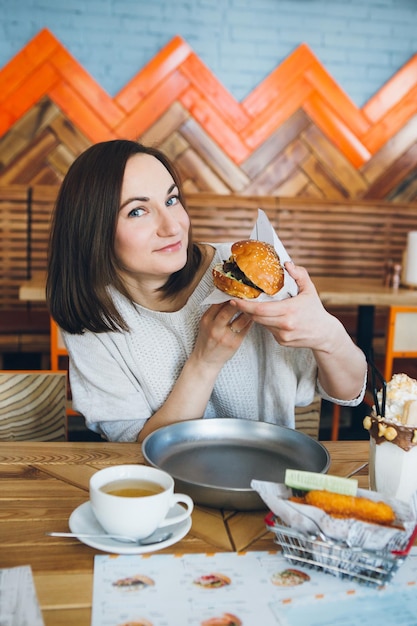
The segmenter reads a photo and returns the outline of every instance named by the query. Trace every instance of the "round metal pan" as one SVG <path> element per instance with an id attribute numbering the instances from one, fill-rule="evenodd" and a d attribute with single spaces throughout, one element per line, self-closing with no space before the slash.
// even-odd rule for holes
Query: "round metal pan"
<path id="1" fill-rule="evenodd" d="M 330 463 L 329 453 L 321 443 L 298 431 L 277 425 L 241 419 L 219 419 L 215 418 L 184 421 L 160 428 L 146 437 L 142 445 L 143 455 L 148 463 L 167 472 L 174 478 L 176 491 L 187 493 L 198 504 L 211 507 L 238 510 L 256 510 L 266 508 L 261 498 L 250 486 L 251 479 L 284 482 L 286 468 L 326 473 Z"/>

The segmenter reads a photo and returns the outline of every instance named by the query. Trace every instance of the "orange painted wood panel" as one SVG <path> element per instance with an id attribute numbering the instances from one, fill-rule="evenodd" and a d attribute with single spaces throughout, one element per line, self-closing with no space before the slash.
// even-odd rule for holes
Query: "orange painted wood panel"
<path id="1" fill-rule="evenodd" d="M 291 85 L 299 80 L 302 80 L 304 74 L 311 65 L 315 62 L 315 58 L 306 44 L 302 44 L 290 55 L 256 88 L 244 99 L 242 105 L 245 110 L 252 117 L 262 114 L 272 101 L 283 99 L 283 94 L 287 89 L 291 89 Z"/>
<path id="2" fill-rule="evenodd" d="M 9 111 L 15 122 L 21 117 L 44 95 L 49 92 L 56 85 L 59 80 L 59 76 L 56 71 L 50 63 L 45 63 L 36 71 L 26 75 L 26 80 L 17 87 L 1 105 L 2 109 Z"/>
<path id="3" fill-rule="evenodd" d="M 362 169 L 362 171 L 368 183 L 371 183 L 379 177 L 381 172 L 391 166 L 393 162 L 397 160 L 403 153 L 411 147 L 413 143 L 417 143 L 417 114 L 407 123 L 403 126 L 397 134 L 384 145 Z"/>
<path id="4" fill-rule="evenodd" d="M 328 139 L 355 168 L 359 169 L 390 141 L 417 113 L 417 55 L 413 56 L 361 110 L 357 107 L 337 84 L 306 44 L 302 44 L 294 51 L 240 103 L 233 98 L 181 37 L 174 37 L 113 99 L 100 87 L 47 29 L 42 29 L 0 72 L 0 135 L 4 134 L 43 96 L 49 96 L 81 131 L 94 142 L 117 136 L 134 138 L 146 132 L 176 102 L 180 103 L 234 163 L 240 164 L 272 136 L 299 109 L 304 110 Z"/>
<path id="5" fill-rule="evenodd" d="M 268 139 L 268 137 L 292 115 L 303 106 L 304 101 L 310 96 L 312 89 L 310 84 L 302 78 L 290 89 L 287 89 L 276 98 L 270 99 L 268 107 L 254 118 L 253 122 L 246 127 L 242 134 L 247 144 L 251 149 L 255 149 Z"/>
<path id="6" fill-rule="evenodd" d="M 181 97 L 180 100 L 185 107 L 189 110 L 191 114 L 204 128 L 209 135 L 223 147 L 227 145 L 227 154 L 235 163 L 239 163 L 249 156 L 249 151 L 246 145 L 232 127 L 227 124 L 215 108 L 193 88 L 189 88 Z"/>
<path id="7" fill-rule="evenodd" d="M 107 125 L 97 116 L 96 111 L 89 106 L 69 84 L 62 82 L 50 91 L 51 98 L 56 104 L 80 130 L 93 142 L 103 141 L 118 138 Z"/>
<path id="8" fill-rule="evenodd" d="M 195 54 L 190 54 L 181 67 L 181 72 L 186 75 L 193 87 L 201 93 L 201 97 L 205 99 L 210 103 L 212 107 L 218 109 L 218 113 L 223 117 L 228 125 L 238 132 L 245 128 L 252 119 L 245 112 L 235 99 L 221 84 Z"/>
<path id="9" fill-rule="evenodd" d="M 359 168 L 369 159 L 371 155 L 359 140 L 333 111 L 317 94 L 312 94 L 304 104 L 303 107 L 307 113 L 324 132 L 332 137 L 334 142 L 354 166 Z"/>
<path id="10" fill-rule="evenodd" d="M 171 75 L 176 72 L 191 52 L 189 45 L 180 37 L 176 36 L 136 75 L 125 88 L 121 90 L 115 99 L 116 103 L 129 113 L 135 108 L 140 100 L 146 97 Z"/>
<path id="11" fill-rule="evenodd" d="M 51 62 L 66 83 L 71 84 L 72 89 L 78 92 L 79 96 L 89 104 L 90 108 L 94 109 L 96 113 L 103 121 L 107 125 L 113 128 L 124 119 L 125 113 L 114 101 L 84 69 L 63 49 L 58 49 L 51 60 Z"/>
<path id="12" fill-rule="evenodd" d="M 363 142 L 371 154 L 375 154 L 380 149 L 417 114 L 417 82 L 416 86 L 411 90 L 406 95 L 395 107 L 391 108 L 381 120 L 371 128 L 369 132 L 363 137 Z"/>
<path id="13" fill-rule="evenodd" d="M 389 110 L 397 105 L 417 84 L 417 54 L 416 54 L 375 94 L 363 108 L 364 113 L 371 122 L 376 122 L 386 115 Z M 417 114 L 417 99 L 415 102 L 415 111 Z"/>
<path id="14" fill-rule="evenodd" d="M 355 134 L 359 137 L 369 130 L 370 125 L 369 122 L 360 110 L 348 97 L 324 68 L 324 67 L 317 63 L 305 72 L 305 77 L 311 84 L 326 104 L 334 109 L 335 114 L 340 116 L 347 127 Z"/>
<path id="15" fill-rule="evenodd" d="M 137 138 L 151 126 L 174 102 L 180 98 L 181 94 L 188 86 L 188 82 L 179 71 L 172 73 L 150 93 L 147 97 L 136 103 L 136 107 L 131 112 L 116 128 L 115 131 L 119 137 L 128 137 Z"/>
<path id="16" fill-rule="evenodd" d="M 56 39 L 51 34 L 48 30 L 44 29 L 33 39 L 6 65 L 0 71 L 0 106 L 2 106 L 2 102 L 7 99 L 15 90 L 26 84 L 27 76 L 33 72 L 35 68 L 40 66 L 52 57 L 57 48 L 62 47 Z"/>

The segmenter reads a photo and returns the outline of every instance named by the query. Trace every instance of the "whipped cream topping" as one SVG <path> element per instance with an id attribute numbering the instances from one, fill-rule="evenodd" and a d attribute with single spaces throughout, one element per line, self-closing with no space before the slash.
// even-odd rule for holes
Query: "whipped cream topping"
<path id="1" fill-rule="evenodd" d="M 404 415 L 406 407 L 413 401 L 417 401 L 417 381 L 406 374 L 402 373 L 398 374 L 394 374 L 391 380 L 387 383 L 386 392 L 385 420 L 400 424 L 404 424 Z M 381 407 L 382 405 L 382 389 L 378 393 L 378 400 Z"/>
<path id="2" fill-rule="evenodd" d="M 372 415 L 366 416 L 363 421 L 364 428 L 369 431 L 371 438 L 378 444 L 389 442 L 406 452 L 417 447 L 417 381 L 402 373 L 403 374 L 395 374 L 386 386 L 386 396 L 385 417 L 378 416 L 374 405 Z M 382 389 L 378 393 L 378 400 L 382 407 Z"/>

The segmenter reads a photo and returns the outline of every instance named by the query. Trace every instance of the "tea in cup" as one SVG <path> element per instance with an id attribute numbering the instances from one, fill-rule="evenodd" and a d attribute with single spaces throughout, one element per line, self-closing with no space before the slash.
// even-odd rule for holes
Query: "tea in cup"
<path id="1" fill-rule="evenodd" d="M 105 531 L 113 535 L 123 535 L 138 539 L 143 539 L 162 527 L 178 523 L 186 519 L 191 515 L 193 508 L 193 501 L 188 495 L 180 493 L 174 493 L 174 480 L 169 474 L 159 469 L 143 465 L 118 465 L 97 471 L 90 479 L 90 500 L 93 511 L 98 521 Z M 167 517 L 169 511 L 176 503 L 183 503 L 186 508 L 180 513 Z"/>

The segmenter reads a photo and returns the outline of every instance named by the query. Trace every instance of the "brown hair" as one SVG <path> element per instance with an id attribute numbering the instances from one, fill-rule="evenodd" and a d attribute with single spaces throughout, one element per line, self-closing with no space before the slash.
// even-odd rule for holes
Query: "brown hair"
<path id="1" fill-rule="evenodd" d="M 114 140 L 96 144 L 87 149 L 71 165 L 61 185 L 54 210 L 50 237 L 46 293 L 50 313 L 60 327 L 72 334 L 80 334 L 85 330 L 99 333 L 117 330 L 128 330 L 127 325 L 115 306 L 108 292 L 108 287 L 113 286 L 121 293 L 130 299 L 118 272 L 118 261 L 115 255 L 114 244 L 124 173 L 128 159 L 135 154 L 142 153 L 153 156 L 161 162 L 171 175 L 178 188 L 180 202 L 186 208 L 180 177 L 171 161 L 158 149 L 144 146 L 136 141 L 124 140 Z M 171 275 L 161 290 L 163 296 L 171 297 L 190 284 L 201 261 L 201 251 L 193 241 L 190 225 L 187 262 L 183 268 Z"/>

